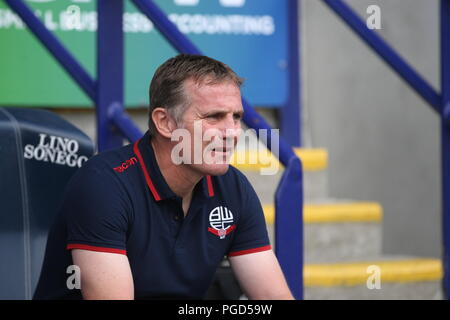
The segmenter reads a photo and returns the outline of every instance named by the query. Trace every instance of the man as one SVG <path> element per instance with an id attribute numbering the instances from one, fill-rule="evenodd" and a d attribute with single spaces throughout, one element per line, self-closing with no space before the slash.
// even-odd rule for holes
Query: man
<path id="1" fill-rule="evenodd" d="M 155 73 L 150 86 L 149 131 L 136 143 L 97 155 L 88 161 L 71 179 L 58 218 L 50 232 L 42 271 L 34 299 L 102 299 L 203 298 L 210 285 L 217 267 L 226 255 L 243 290 L 250 299 L 293 299 L 269 242 L 261 205 L 253 189 L 244 175 L 227 163 L 236 144 L 243 110 L 240 93 L 241 79 L 225 64 L 204 56 L 180 55 L 166 61 Z M 75 284 L 77 270 L 81 278 L 81 288 Z M 199 136 L 198 129 L 205 134 Z"/>

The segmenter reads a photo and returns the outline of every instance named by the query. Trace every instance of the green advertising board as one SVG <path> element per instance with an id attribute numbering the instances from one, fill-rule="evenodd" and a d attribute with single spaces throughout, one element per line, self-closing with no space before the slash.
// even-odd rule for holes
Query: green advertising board
<path id="1" fill-rule="evenodd" d="M 255 106 L 282 107 L 288 99 L 288 85 L 287 0 L 159 0 L 155 1 L 168 16 L 179 28 L 203 53 L 229 64 L 238 74 L 246 79 L 242 94 Z M 0 1 L 0 105 L 40 107 L 91 107 L 93 104 L 26 27 L 20 19 L 4 2 Z M 148 102 L 148 86 L 156 68 L 168 58 L 177 54 L 144 15 L 138 11 L 130 1 L 125 0 L 125 12 L 123 18 L 123 28 L 125 35 L 125 103 L 127 107 L 147 106 Z M 27 0 L 26 2 L 43 22 L 75 57 L 94 79 L 96 78 L 96 33 L 97 25 L 96 0 Z"/>

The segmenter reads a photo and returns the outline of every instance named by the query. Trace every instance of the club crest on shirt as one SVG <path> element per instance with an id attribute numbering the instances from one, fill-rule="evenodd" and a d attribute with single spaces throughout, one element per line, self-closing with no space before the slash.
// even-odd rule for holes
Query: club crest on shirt
<path id="1" fill-rule="evenodd" d="M 209 220 L 210 226 L 207 230 L 221 239 L 223 239 L 237 227 L 234 224 L 233 215 L 231 211 L 226 207 L 222 206 L 218 206 L 212 210 L 209 215 Z"/>

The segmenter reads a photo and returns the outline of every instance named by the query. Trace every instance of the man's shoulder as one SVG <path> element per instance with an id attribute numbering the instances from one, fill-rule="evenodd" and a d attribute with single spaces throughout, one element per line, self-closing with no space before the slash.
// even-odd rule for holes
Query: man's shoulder
<path id="1" fill-rule="evenodd" d="M 75 174 L 71 180 L 71 184 L 85 184 L 100 179 L 113 182 L 119 181 L 117 174 L 119 172 L 123 172 L 125 167 L 131 163 L 136 164 L 137 160 L 133 152 L 132 145 L 127 145 L 122 147 L 102 152 L 95 155 L 86 162 L 83 165 Z"/>
<path id="2" fill-rule="evenodd" d="M 111 195 L 123 195 L 118 198 L 126 200 L 129 194 L 128 190 L 130 182 L 115 172 L 114 168 L 116 163 L 120 163 L 123 159 L 127 158 L 133 150 L 128 145 L 120 148 L 99 153 L 92 157 L 79 169 L 78 169 L 69 182 L 65 191 L 65 206 L 80 205 L 80 201 L 88 206 L 90 206 L 94 200 L 97 204 L 102 199 L 113 205 Z"/>
<path id="3" fill-rule="evenodd" d="M 90 158 L 83 166 L 80 170 L 102 172 L 115 172 L 123 171 L 121 168 L 130 162 L 137 163 L 137 159 L 133 152 L 132 144 L 130 144 L 119 148 L 106 151 L 97 154 Z"/>

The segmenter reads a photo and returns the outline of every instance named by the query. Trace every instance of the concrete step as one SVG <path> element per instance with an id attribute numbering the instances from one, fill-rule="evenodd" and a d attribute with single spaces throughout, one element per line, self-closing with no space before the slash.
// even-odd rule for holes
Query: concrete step
<path id="1" fill-rule="evenodd" d="M 336 262 L 346 261 L 350 259 L 364 259 L 370 257 L 381 255 L 381 240 L 382 234 L 381 223 L 383 214 L 382 207 L 377 203 L 363 202 L 352 202 L 350 201 L 340 202 L 334 199 L 328 199 L 328 202 L 318 203 L 306 203 L 304 207 L 304 257 L 305 263 L 313 263 Z M 263 207 L 266 219 L 269 237 L 273 246 L 275 245 L 274 228 L 274 207 L 270 204 Z"/>
<path id="2" fill-rule="evenodd" d="M 375 260 L 363 262 L 353 262 L 329 264 L 305 264 L 304 269 L 305 299 L 432 299 L 443 299 L 441 284 L 443 273 L 442 264 L 439 259 L 409 258 L 392 256 L 388 257 L 385 256 Z"/>

